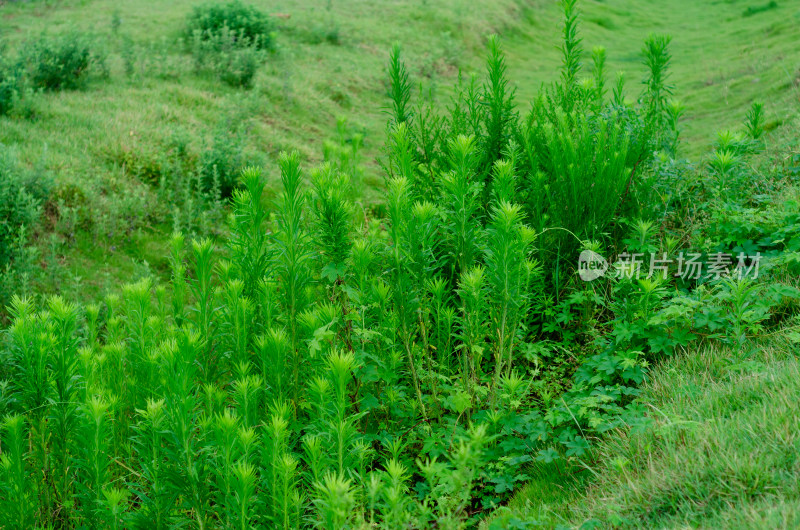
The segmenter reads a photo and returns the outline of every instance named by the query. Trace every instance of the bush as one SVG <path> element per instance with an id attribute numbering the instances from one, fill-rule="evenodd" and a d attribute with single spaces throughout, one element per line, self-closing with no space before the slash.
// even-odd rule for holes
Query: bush
<path id="1" fill-rule="evenodd" d="M 254 7 L 235 0 L 224 4 L 213 3 L 195 7 L 188 19 L 185 32 L 187 38 L 193 39 L 197 36 L 203 40 L 210 40 L 228 33 L 233 36 L 239 43 L 240 47 L 247 47 L 254 46 L 261 49 L 269 49 L 272 45 L 272 38 L 273 24 L 268 16 Z"/>
<path id="2" fill-rule="evenodd" d="M 26 170 L 20 167 L 12 153 L 0 148 L 0 304 L 4 307 L 9 298 L 20 285 L 23 275 L 31 266 L 31 252 L 27 247 L 30 233 L 39 220 L 43 204 L 47 201 L 50 191 L 50 180 L 35 172 Z"/>
<path id="3" fill-rule="evenodd" d="M 195 34 L 192 44 L 192 52 L 195 58 L 195 66 L 198 71 L 210 71 L 219 79 L 230 86 L 235 87 L 249 88 L 258 69 L 264 58 L 264 51 L 255 45 L 246 46 L 242 45 L 243 40 L 227 28 L 223 28 L 220 33 L 206 39 L 199 38 L 199 34 Z"/>
<path id="4" fill-rule="evenodd" d="M 43 36 L 38 40 L 28 43 L 22 52 L 22 58 L 29 82 L 33 87 L 48 90 L 75 89 L 82 87 L 85 83 L 92 68 L 97 67 L 104 68 L 104 58 L 93 50 L 93 45 L 89 38 L 77 32 L 71 32 L 64 35 L 53 37 Z"/>
<path id="5" fill-rule="evenodd" d="M 50 190 L 49 181 L 38 177 L 34 172 L 25 170 L 20 167 L 12 153 L 0 149 L 0 271 L 9 263 L 12 253 L 12 248 L 22 226 L 26 226 L 30 229 L 38 220 L 42 204 L 47 200 Z"/>
<path id="6" fill-rule="evenodd" d="M 239 138 L 222 127 L 215 134 L 211 143 L 201 153 L 198 165 L 198 170 L 204 192 L 211 192 L 225 198 L 230 196 L 237 183 L 241 169 L 245 164 L 241 144 Z"/>
<path id="7" fill-rule="evenodd" d="M 19 66 L 8 59 L 0 47 L 0 116 L 7 114 L 15 107 L 21 96 L 23 91 L 23 82 Z"/>

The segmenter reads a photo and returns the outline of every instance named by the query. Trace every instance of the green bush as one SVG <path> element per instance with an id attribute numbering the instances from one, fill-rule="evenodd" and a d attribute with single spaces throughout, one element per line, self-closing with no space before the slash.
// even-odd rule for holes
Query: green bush
<path id="1" fill-rule="evenodd" d="M 50 179 L 40 173 L 24 169 L 19 165 L 11 152 L 0 148 L 0 304 L 6 305 L 10 297 L 23 281 L 23 277 L 32 266 L 31 261 L 32 254 L 28 247 L 30 235 L 38 223 L 44 203 L 48 200 L 50 193 Z"/>
<path id="2" fill-rule="evenodd" d="M 104 69 L 104 58 L 95 50 L 91 39 L 77 32 L 71 32 L 57 37 L 45 36 L 26 44 L 22 51 L 22 57 L 28 80 L 33 87 L 48 90 L 74 89 L 83 87 L 93 67 Z"/>
<path id="3" fill-rule="evenodd" d="M 210 71 L 219 79 L 230 86 L 249 88 L 258 69 L 265 57 L 265 50 L 272 48 L 272 23 L 267 15 L 254 8 L 237 1 L 233 1 L 226 4 L 209 4 L 195 8 L 188 20 L 185 32 L 193 54 L 197 72 Z"/>
<path id="4" fill-rule="evenodd" d="M 224 82 L 230 86 L 248 88 L 252 86 L 253 79 L 261 63 L 261 55 L 255 52 L 251 49 L 242 49 L 220 55 L 215 65 L 217 76 Z"/>
<path id="5" fill-rule="evenodd" d="M 249 88 L 258 69 L 264 60 L 265 52 L 256 45 L 242 46 L 243 41 L 225 26 L 220 32 L 207 39 L 201 39 L 197 33 L 192 42 L 192 50 L 195 60 L 195 66 L 198 71 L 210 71 L 219 79 L 230 86 L 235 87 Z"/>
<path id="6" fill-rule="evenodd" d="M 19 65 L 13 62 L 5 55 L 4 50 L 0 47 L 0 116 L 7 114 L 14 108 L 22 95 L 23 91 L 23 82 L 20 70 Z"/>
<path id="7" fill-rule="evenodd" d="M 201 184 L 204 192 L 211 192 L 225 198 L 230 197 L 237 184 L 241 170 L 245 164 L 240 138 L 236 135 L 221 127 L 214 135 L 213 140 L 202 150 L 198 163 L 197 170 L 200 176 Z"/>
<path id="8" fill-rule="evenodd" d="M 0 269 L 4 268 L 9 262 L 12 254 L 12 248 L 22 226 L 31 229 L 38 220 L 42 205 L 47 200 L 50 191 L 49 180 L 38 175 L 32 171 L 25 170 L 19 166 L 13 154 L 4 149 L 0 149 Z"/>
<path id="9" fill-rule="evenodd" d="M 230 34 L 238 42 L 240 47 L 247 47 L 254 46 L 261 49 L 268 49 L 272 47 L 272 38 L 273 24 L 268 15 L 252 6 L 244 4 L 237 0 L 222 4 L 212 3 L 195 7 L 188 19 L 185 30 L 186 37 L 191 40 L 198 37 L 203 40 L 211 40 L 224 34 Z"/>

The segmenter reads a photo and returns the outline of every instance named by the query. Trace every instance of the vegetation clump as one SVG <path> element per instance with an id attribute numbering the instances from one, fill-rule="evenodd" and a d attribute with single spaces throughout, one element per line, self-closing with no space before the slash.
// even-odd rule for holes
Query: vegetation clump
<path id="1" fill-rule="evenodd" d="M 485 84 L 472 80 L 458 91 L 450 115 L 410 111 L 408 79 L 396 49 L 390 60 L 394 109 L 388 143 L 385 220 L 358 219 L 348 188 L 357 175 L 350 160 L 357 155 L 332 144 L 306 190 L 297 153 L 280 155 L 281 191 L 274 201 L 274 214 L 265 208 L 262 172 L 248 168 L 232 194 L 231 237 L 222 256 L 209 240 L 192 240 L 187 261 L 183 235 L 173 237 L 169 288 L 146 280 L 125 287 L 122 295 L 85 309 L 54 296 L 40 312 L 29 298 L 14 298 L 4 358 L 12 401 L 5 403 L 7 445 L 17 447 L 7 457 L 3 511 L 21 521 L 69 526 L 109 526 L 146 521 L 165 527 L 192 521 L 200 527 L 264 525 L 287 528 L 307 526 L 458 527 L 473 523 L 475 514 L 500 504 L 526 476 L 525 469 L 536 455 L 580 457 L 590 448 L 586 434 L 616 421 L 627 405 L 642 366 L 635 356 L 602 377 L 603 392 L 614 394 L 613 406 L 583 404 L 570 421 L 554 405 L 533 406 L 550 391 L 530 379 L 538 339 L 549 334 L 536 315 L 565 287 L 552 283 L 552 266 L 544 264 L 543 216 L 554 218 L 563 193 L 597 175 L 577 199 L 592 201 L 604 214 L 572 230 L 583 236 L 607 229 L 636 163 L 651 144 L 652 121 L 637 109 L 609 103 L 577 80 L 579 48 L 573 29 L 568 29 L 563 81 L 540 97 L 527 121 L 516 116 L 498 41 L 490 40 Z M 597 389 L 597 381 L 582 374 L 566 406 L 576 405 Z M 33 439 L 33 450 L 19 444 L 19 437 Z M 576 24 L 567 3 L 567 26 Z"/>
<path id="2" fill-rule="evenodd" d="M 195 33 L 194 37 L 191 42 L 191 50 L 194 57 L 195 67 L 198 72 L 208 71 L 228 85 L 234 87 L 248 88 L 252 86 L 253 80 L 258 70 L 265 58 L 264 51 L 246 38 L 241 38 L 227 28 L 223 28 L 219 34 L 215 34 L 207 38 L 200 38 L 200 33 Z"/>
<path id="3" fill-rule="evenodd" d="M 252 46 L 263 49 L 270 49 L 273 43 L 273 37 L 274 25 L 268 15 L 253 6 L 245 4 L 238 0 L 233 0 L 226 3 L 210 3 L 194 7 L 188 18 L 185 29 L 186 37 L 190 39 L 213 40 L 225 37 L 234 41 L 238 47 L 248 47 Z"/>
<path id="4" fill-rule="evenodd" d="M 0 116 L 10 113 L 24 93 L 22 74 L 18 64 L 16 64 L 6 55 L 4 50 L 0 47 Z"/>
<path id="5" fill-rule="evenodd" d="M 105 70 L 104 58 L 95 50 L 91 39 L 77 32 L 70 32 L 63 35 L 55 36 L 44 36 L 27 44 L 21 54 L 28 82 L 35 88 L 50 90 L 77 89 L 83 87 L 92 69 Z"/>
<path id="6" fill-rule="evenodd" d="M 185 34 L 195 61 L 195 66 L 198 71 L 209 71 L 229 86 L 249 88 L 258 69 L 265 59 L 265 51 L 273 47 L 273 23 L 269 16 L 252 6 L 234 0 L 227 3 L 211 3 L 195 7 L 186 23 Z"/>
<path id="7" fill-rule="evenodd" d="M 22 276 L 29 272 L 31 253 L 31 249 L 27 246 L 30 236 L 37 227 L 43 207 L 50 194 L 50 179 L 46 176 L 22 167 L 16 159 L 13 152 L 5 148 L 0 148 L 0 303 L 7 304 L 10 300 L 10 295 L 26 281 Z"/>

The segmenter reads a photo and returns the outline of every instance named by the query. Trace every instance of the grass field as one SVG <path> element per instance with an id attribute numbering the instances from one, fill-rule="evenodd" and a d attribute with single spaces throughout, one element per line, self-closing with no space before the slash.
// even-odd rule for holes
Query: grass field
<path id="1" fill-rule="evenodd" d="M 685 118 L 683 122 L 686 156 L 696 159 L 707 152 L 712 139 L 708 132 L 735 127 L 753 100 L 768 102 L 767 116 L 771 128 L 789 122 L 797 113 L 800 56 L 796 45 L 800 20 L 800 6 L 791 2 L 778 2 L 775 7 L 752 15 L 745 15 L 748 9 L 763 6 L 757 2 L 737 1 L 646 1 L 639 2 L 594 1 L 581 4 L 584 20 L 582 34 L 587 51 L 593 46 L 604 46 L 608 53 L 608 72 L 624 71 L 631 94 L 645 76 L 638 51 L 644 38 L 651 32 L 671 35 L 673 60 L 670 81 L 674 88 L 674 97 L 685 105 Z M 509 42 L 510 68 L 514 79 L 525 79 L 519 85 L 520 100 L 525 101 L 533 94 L 539 81 L 550 80 L 559 56 L 550 44 L 557 36 L 558 26 L 552 22 L 558 17 L 556 4 L 547 4 L 528 12 L 529 26 Z"/>
<path id="2" fill-rule="evenodd" d="M 800 522 L 800 495 L 795 478 L 800 470 L 796 426 L 797 401 L 800 395 L 797 343 L 781 333 L 757 343 L 746 344 L 742 350 L 708 347 L 689 351 L 662 364 L 650 374 L 642 399 L 651 411 L 652 425 L 635 430 L 626 429 L 612 433 L 598 447 L 589 471 L 576 469 L 577 475 L 554 480 L 560 474 L 552 472 L 526 486 L 509 505 L 512 519 L 536 522 L 545 527 L 592 527 L 590 523 L 621 528 L 795 528 Z"/>

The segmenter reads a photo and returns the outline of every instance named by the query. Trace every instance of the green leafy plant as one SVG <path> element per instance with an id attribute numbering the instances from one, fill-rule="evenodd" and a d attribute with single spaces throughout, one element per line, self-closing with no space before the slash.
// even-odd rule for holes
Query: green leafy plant
<path id="1" fill-rule="evenodd" d="M 8 303 L 15 291 L 32 279 L 33 268 L 31 264 L 34 250 L 30 248 L 30 236 L 38 225 L 44 205 L 50 198 L 52 183 L 48 173 L 28 169 L 19 164 L 14 153 L 0 148 L 0 280 L 0 303 Z"/>
<path id="2" fill-rule="evenodd" d="M 462 202 L 460 208 L 467 208 L 459 222 L 468 221 L 476 226 L 486 226 L 494 196 L 517 202 L 523 207 L 523 215 L 542 236 L 537 242 L 540 259 L 559 290 L 565 262 L 571 264 L 582 241 L 604 237 L 612 247 L 619 243 L 614 221 L 620 213 L 635 211 L 637 192 L 652 166 L 652 149 L 675 145 L 680 109 L 666 104 L 672 89 L 666 80 L 669 63 L 668 36 L 653 36 L 647 40 L 642 54 L 649 73 L 638 105 L 626 105 L 618 94 L 613 101 L 605 101 L 605 52 L 597 48 L 594 53 L 594 81 L 585 86 L 580 81 L 582 45 L 578 32 L 578 15 L 575 1 L 563 2 L 564 16 L 561 79 L 534 99 L 529 115 L 520 118 L 514 110 L 514 95 L 505 76 L 505 59 L 496 39 L 490 39 L 485 81 L 481 86 L 474 78 L 460 83 L 450 106 L 443 112 L 426 103 L 412 105 L 409 76 L 396 47 L 391 54 L 389 68 L 393 131 L 387 167 L 390 173 L 404 175 L 413 185 L 415 193 L 425 200 L 438 200 L 442 193 Z M 457 251 L 460 261 L 470 261 L 469 252 Z M 461 175 L 470 173 L 469 192 Z M 464 271 L 464 263 L 458 263 L 452 272 Z M 471 138 L 471 148 L 465 148 L 465 141 L 456 138 Z M 463 232 L 460 237 L 473 238 Z"/>
<path id="3" fill-rule="evenodd" d="M 4 47 L 0 46 L 0 116 L 10 113 L 18 104 L 20 100 L 25 94 L 25 89 L 22 68 L 6 54 Z"/>
<path id="4" fill-rule="evenodd" d="M 264 49 L 272 47 L 272 40 L 273 24 L 267 15 L 253 6 L 235 0 L 224 3 L 209 3 L 194 7 L 186 22 L 185 33 L 187 39 L 192 39 L 196 35 L 202 40 L 210 40 L 224 36 L 234 39 L 239 47 L 248 47 L 253 46 Z"/>
<path id="5" fill-rule="evenodd" d="M 92 71 L 97 70 L 101 72 L 105 70 L 105 59 L 98 51 L 91 38 L 84 34 L 73 31 L 57 36 L 43 36 L 26 44 L 21 53 L 22 59 L 26 72 L 26 78 L 33 87 L 48 90 L 75 89 L 83 87 Z"/>
<path id="6" fill-rule="evenodd" d="M 205 36 L 199 32 L 195 32 L 190 42 L 195 64 L 195 68 L 198 72 L 209 71 L 220 80 L 232 87 L 248 88 L 252 86 L 253 81 L 258 69 L 265 60 L 265 53 L 258 40 L 253 40 L 224 26 L 217 32 Z"/>

